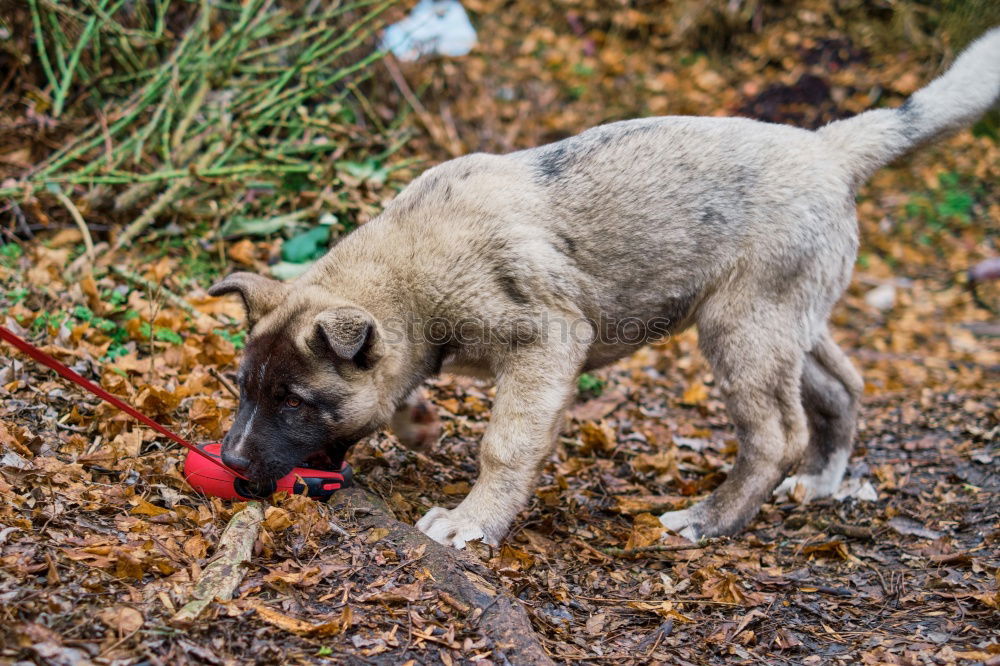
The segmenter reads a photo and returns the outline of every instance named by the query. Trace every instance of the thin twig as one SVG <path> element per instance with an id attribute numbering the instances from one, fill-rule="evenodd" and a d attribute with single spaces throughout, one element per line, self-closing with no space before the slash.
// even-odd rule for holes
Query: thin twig
<path id="1" fill-rule="evenodd" d="M 350 538 L 351 536 L 349 532 L 348 532 L 331 518 L 328 522 L 328 524 L 331 530 L 340 536 L 344 538 Z"/>
<path id="2" fill-rule="evenodd" d="M 606 597 L 592 597 L 577 594 L 572 596 L 578 599 L 597 602 L 606 603 L 622 604 L 629 603 L 651 603 L 653 600 L 649 598 L 628 598 Z M 682 597 L 669 597 L 661 600 L 674 603 L 733 606 L 738 606 L 742 604 L 734 602 L 728 602 L 705 599 L 697 599 Z"/>
<path id="3" fill-rule="evenodd" d="M 424 556 L 422 553 L 420 556 L 407 560 L 382 575 L 383 578 L 388 578 L 400 570 L 422 559 Z"/>
<path id="4" fill-rule="evenodd" d="M 437 125 L 426 109 L 413 92 L 392 56 L 386 56 L 383 61 L 390 75 L 400 92 L 416 114 L 418 119 L 428 132 L 433 140 L 450 153 L 452 157 L 459 157 L 462 153 L 461 147 L 449 140 L 445 131 Z"/>
<path id="5" fill-rule="evenodd" d="M 632 548 L 606 547 L 598 549 L 604 554 L 618 556 L 624 556 L 647 553 L 670 552 L 700 549 L 707 547 L 717 542 L 717 539 L 708 539 L 697 543 L 679 544 L 663 544 Z"/>
<path id="6" fill-rule="evenodd" d="M 95 258 L 95 250 L 93 241 L 88 227 L 81 213 L 69 197 L 61 191 L 56 191 L 55 196 L 60 203 L 67 209 L 80 231 L 82 236 L 85 248 L 85 254 L 89 262 L 93 262 Z"/>
<path id="7" fill-rule="evenodd" d="M 175 181 L 166 191 L 135 220 L 125 229 L 105 255 L 106 260 L 116 251 L 129 244 L 153 222 L 158 214 L 167 208 L 191 183 L 191 177 L 187 176 Z M 195 172 L 205 167 L 222 152 L 224 144 L 219 142 L 198 159 L 193 168 Z"/>
<path id="8" fill-rule="evenodd" d="M 209 367 L 210 374 L 234 397 L 238 399 L 240 397 L 238 392 L 228 380 L 214 367 Z"/>

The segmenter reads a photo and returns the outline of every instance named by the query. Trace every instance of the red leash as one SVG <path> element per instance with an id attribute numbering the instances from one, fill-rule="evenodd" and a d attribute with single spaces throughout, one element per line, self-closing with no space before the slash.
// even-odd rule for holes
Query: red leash
<path id="1" fill-rule="evenodd" d="M 110 404 L 177 443 L 194 452 L 230 473 L 245 479 L 244 475 L 238 473 L 226 466 L 217 458 L 177 435 L 94 383 L 88 380 L 49 355 L 27 342 L 4 327 L 0 325 L 0 338 L 12 345 L 33 359 L 49 367 L 65 378 L 80 386 Z"/>

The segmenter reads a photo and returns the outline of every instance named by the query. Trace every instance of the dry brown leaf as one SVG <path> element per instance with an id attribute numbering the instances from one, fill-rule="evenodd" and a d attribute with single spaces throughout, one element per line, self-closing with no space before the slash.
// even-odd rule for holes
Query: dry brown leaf
<path id="1" fill-rule="evenodd" d="M 109 628 L 113 630 L 120 635 L 127 635 L 139 630 L 142 626 L 144 622 L 143 614 L 139 611 L 129 606 L 115 606 L 117 607 L 106 608 L 98 613 L 98 618 Z"/>
<path id="2" fill-rule="evenodd" d="M 666 511 L 680 509 L 689 502 L 683 497 L 672 495 L 652 495 L 630 496 L 614 496 L 615 509 L 621 513 L 631 514 L 648 513 L 662 513 Z"/>
<path id="3" fill-rule="evenodd" d="M 243 239 L 228 247 L 227 253 L 231 259 L 247 266 L 255 266 L 257 262 L 257 256 L 256 258 L 257 249 L 254 243 L 249 239 Z"/>
<path id="4" fill-rule="evenodd" d="M 465 481 L 443 485 L 442 488 L 442 492 L 449 495 L 465 495 L 472 489 L 469 483 Z"/>
<path id="5" fill-rule="evenodd" d="M 365 536 L 365 543 L 371 544 L 375 543 L 389 535 L 390 531 L 388 528 L 374 528 Z"/>
<path id="6" fill-rule="evenodd" d="M 261 603 L 257 603 L 252 606 L 262 620 L 285 631 L 299 635 L 315 637 L 327 637 L 341 634 L 352 622 L 352 612 L 349 606 L 345 606 L 338 618 L 317 623 L 313 623 L 292 617 L 268 607 Z"/>
<path id="7" fill-rule="evenodd" d="M 406 584 L 383 588 L 376 592 L 361 596 L 360 598 L 365 601 L 377 601 L 387 603 L 396 604 L 413 603 L 419 600 L 434 597 L 434 592 L 424 592 L 422 588 L 423 584 L 420 580 L 414 582 Z"/>
<path id="8" fill-rule="evenodd" d="M 850 550 L 845 542 L 839 539 L 834 539 L 822 543 L 805 546 L 802 550 L 803 554 L 811 555 L 815 554 L 836 557 L 843 560 L 851 560 Z"/>
<path id="9" fill-rule="evenodd" d="M 579 429 L 581 442 L 580 452 L 584 454 L 596 452 L 601 452 L 608 453 L 614 450 L 616 446 L 616 437 L 614 429 L 604 421 L 598 422 L 590 422 L 580 423 Z"/>
<path id="10" fill-rule="evenodd" d="M 498 557 L 497 562 L 501 571 L 511 572 L 526 571 L 534 566 L 535 560 L 532 555 L 505 542 L 501 547 Z"/>
<path id="11" fill-rule="evenodd" d="M 676 453 L 675 448 L 654 453 L 643 453 L 639 454 L 633 458 L 632 464 L 638 471 L 645 472 L 653 472 L 660 476 L 664 476 L 673 478 L 678 476 Z"/>
<path id="12" fill-rule="evenodd" d="M 171 512 L 167 509 L 154 505 L 147 501 L 140 498 L 138 504 L 129 512 L 136 515 L 153 516 L 157 516 L 169 513 Z"/>
<path id="13" fill-rule="evenodd" d="M 685 390 L 682 397 L 682 402 L 686 404 L 697 405 L 706 402 L 709 396 L 707 387 L 699 381 L 695 381 L 688 386 Z"/>
<path id="14" fill-rule="evenodd" d="M 288 511 L 283 508 L 272 506 L 268 506 L 265 512 L 264 527 L 273 532 L 280 532 L 292 526 L 293 522 L 292 518 Z"/>
<path id="15" fill-rule="evenodd" d="M 626 549 L 641 548 L 657 544 L 666 533 L 666 529 L 655 515 L 647 513 L 640 513 L 634 517 L 632 531 L 626 545 Z"/>

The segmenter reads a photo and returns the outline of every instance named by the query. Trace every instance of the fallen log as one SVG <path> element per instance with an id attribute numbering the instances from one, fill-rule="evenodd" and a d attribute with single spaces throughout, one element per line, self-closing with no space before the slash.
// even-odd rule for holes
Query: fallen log
<path id="1" fill-rule="evenodd" d="M 171 624 L 186 625 L 196 620 L 203 610 L 216 599 L 227 601 L 232 599 L 244 576 L 245 569 L 244 564 L 250 557 L 264 517 L 264 510 L 261 502 L 254 501 L 248 503 L 245 508 L 233 516 L 221 536 L 216 554 L 212 560 L 203 570 L 201 575 L 195 585 L 191 601 L 186 604 L 171 618 Z"/>
<path id="2" fill-rule="evenodd" d="M 333 510 L 338 511 L 345 510 L 354 515 L 359 527 L 366 529 L 378 527 L 388 529 L 390 533 L 381 540 L 406 549 L 425 547 L 419 565 L 427 569 L 433 577 L 432 585 L 441 600 L 456 610 L 467 613 L 465 625 L 492 639 L 494 653 L 493 660 L 498 663 L 523 664 L 554 664 L 536 637 L 527 613 L 518 600 L 507 593 L 494 572 L 483 565 L 469 553 L 441 545 L 430 539 L 413 526 L 397 521 L 388 506 L 372 495 L 355 487 L 338 491 L 333 500 Z"/>

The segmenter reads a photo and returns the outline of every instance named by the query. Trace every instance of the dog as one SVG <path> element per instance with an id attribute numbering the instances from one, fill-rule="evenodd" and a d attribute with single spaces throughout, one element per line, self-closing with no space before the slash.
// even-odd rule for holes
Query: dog
<path id="1" fill-rule="evenodd" d="M 875 170 L 923 143 L 972 123 L 1000 97 L 1000 28 L 993 28 L 968 48 L 947 72 L 895 109 L 875 109 L 812 131 L 740 118 L 658 117 L 611 123 L 555 143 L 504 155 L 470 154 L 427 170 L 387 205 L 382 215 L 347 235 L 303 275 L 286 285 L 249 272 L 234 273 L 210 288 L 211 295 L 235 293 L 243 299 L 250 331 L 238 377 L 241 396 L 235 422 L 223 441 L 223 461 L 256 481 L 279 478 L 304 461 L 338 463 L 350 445 L 390 424 L 406 445 L 423 447 L 437 439 L 441 430 L 420 392 L 421 381 L 443 370 L 495 379 L 496 397 L 479 453 L 479 476 L 467 497 L 452 509 L 432 507 L 416 525 L 437 542 L 459 547 L 476 538 L 496 545 L 531 496 L 541 465 L 553 448 L 579 373 L 623 358 L 642 345 L 694 325 L 741 444 L 733 469 L 715 492 L 687 509 L 662 514 L 662 525 L 691 540 L 741 531 L 783 480 L 810 499 L 829 495 L 839 487 L 851 452 L 862 389 L 861 376 L 832 338 L 826 322 L 849 282 L 859 244 L 855 205 L 856 191 Z"/>

